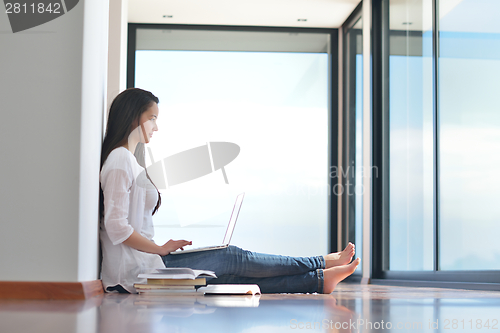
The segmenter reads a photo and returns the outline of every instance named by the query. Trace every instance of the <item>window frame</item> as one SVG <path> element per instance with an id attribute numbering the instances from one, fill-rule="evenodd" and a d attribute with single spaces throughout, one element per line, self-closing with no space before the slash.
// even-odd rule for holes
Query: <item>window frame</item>
<path id="1" fill-rule="evenodd" d="M 342 231 L 340 237 L 341 241 L 340 248 L 343 249 L 351 240 L 353 243 L 356 238 L 355 225 L 356 219 L 356 196 L 352 195 L 346 195 L 347 183 L 349 181 L 353 188 L 356 186 L 354 174 L 350 171 L 346 177 L 342 177 L 345 170 L 354 170 L 352 168 L 346 169 L 350 166 L 355 168 L 356 164 L 349 163 L 349 161 L 355 161 L 356 149 L 356 120 L 355 110 L 352 107 L 352 101 L 356 99 L 356 81 L 352 79 L 356 77 L 356 63 L 352 64 L 353 56 L 356 57 L 356 43 L 352 41 L 357 37 L 352 35 L 350 41 L 348 38 L 348 33 L 362 17 L 362 3 L 360 3 L 345 22 L 342 26 L 342 55 L 343 63 L 342 65 L 343 97 L 342 138 L 342 163 L 340 167 L 343 172 L 340 175 L 340 184 L 344 190 L 343 194 L 339 197 L 341 208 L 341 220 L 339 221 Z M 350 276 L 346 280 L 352 282 L 361 280 L 361 271 L 357 270 Z M 362 30 L 359 34 L 362 36 Z"/>

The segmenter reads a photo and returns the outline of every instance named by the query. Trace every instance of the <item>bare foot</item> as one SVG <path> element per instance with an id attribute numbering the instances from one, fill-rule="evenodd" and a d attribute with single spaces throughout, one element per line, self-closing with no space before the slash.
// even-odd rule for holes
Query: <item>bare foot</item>
<path id="1" fill-rule="evenodd" d="M 355 253 L 355 245 L 349 242 L 349 243 L 346 247 L 342 252 L 331 253 L 325 256 L 324 255 L 326 265 L 326 269 L 337 266 L 339 266 L 348 264 L 351 260 Z"/>
<path id="2" fill-rule="evenodd" d="M 332 267 L 323 271 L 324 276 L 324 280 L 323 293 L 326 294 L 333 292 L 338 283 L 343 280 L 350 275 L 355 271 L 360 262 L 360 258 L 358 258 L 351 263 L 347 265 Z"/>

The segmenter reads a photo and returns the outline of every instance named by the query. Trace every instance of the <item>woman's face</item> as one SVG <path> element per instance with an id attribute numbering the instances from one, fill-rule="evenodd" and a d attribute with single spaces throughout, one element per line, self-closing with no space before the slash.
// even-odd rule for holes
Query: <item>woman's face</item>
<path id="1" fill-rule="evenodd" d="M 139 127 L 135 128 L 131 133 L 129 137 L 129 146 L 130 144 L 130 140 L 137 142 L 145 143 L 145 144 L 149 143 L 151 139 L 154 132 L 158 130 L 156 122 L 159 112 L 158 106 L 156 103 L 152 103 L 152 104 L 146 111 L 142 113 L 139 119 Z"/>
<path id="2" fill-rule="evenodd" d="M 144 143 L 148 143 L 151 139 L 154 132 L 158 130 L 156 122 L 158 117 L 159 111 L 158 106 L 155 102 L 140 116 L 141 132 L 142 133 L 140 142 Z"/>

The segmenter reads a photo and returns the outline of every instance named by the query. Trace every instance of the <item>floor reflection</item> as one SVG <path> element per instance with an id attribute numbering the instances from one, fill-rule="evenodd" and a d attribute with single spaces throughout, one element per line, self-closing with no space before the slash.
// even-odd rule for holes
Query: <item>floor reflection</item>
<path id="1" fill-rule="evenodd" d="M 177 331 L 188 332 L 254 332 L 287 330 L 304 326 L 306 322 L 347 321 L 355 317 L 355 313 L 344 306 L 338 306 L 335 298 L 331 295 L 265 295 L 261 297 L 257 296 L 224 296 L 178 297 L 139 296 L 133 295 L 126 297 L 118 295 L 110 295 L 104 299 L 99 309 L 100 324 L 100 331 L 111 332 L 134 332 L 138 331 L 165 332 Z M 322 325 L 316 324 L 317 329 Z"/>
<path id="2" fill-rule="evenodd" d="M 383 286 L 364 286 L 342 284 L 332 295 L 316 295 L 286 294 L 253 296 L 227 296 L 177 297 L 110 294 L 85 301 L 0 301 L 0 332 L 48 332 L 52 333 L 65 332 L 91 333 L 98 332 L 112 333 L 145 332 L 296 332 L 370 332 L 374 331 L 449 332 L 496 330 L 500 329 L 500 292 L 482 292 L 429 288 L 407 288 Z"/>

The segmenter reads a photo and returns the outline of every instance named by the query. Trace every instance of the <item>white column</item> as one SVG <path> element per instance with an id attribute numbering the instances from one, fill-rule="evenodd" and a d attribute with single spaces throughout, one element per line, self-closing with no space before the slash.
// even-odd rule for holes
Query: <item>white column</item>
<path id="1" fill-rule="evenodd" d="M 78 281 L 86 281 L 98 279 L 99 265 L 99 242 L 98 227 L 100 154 L 103 120 L 107 103 L 107 72 L 108 44 L 108 25 L 109 5 L 108 0 L 85 0 L 84 5 L 82 74 L 81 107 L 80 165 L 79 200 L 78 269 Z"/>
<path id="2" fill-rule="evenodd" d="M 362 283 L 369 283 L 371 278 L 372 226 L 372 179 L 371 175 L 372 165 L 372 100 L 371 96 L 372 88 L 372 65 L 371 42 L 371 29 L 372 1 L 364 0 L 362 7 L 363 28 L 362 29 L 363 35 L 362 39 L 363 43 L 363 177 L 363 211 L 362 209 L 363 222 L 362 226 L 363 230 L 363 237 L 362 270 Z"/>

